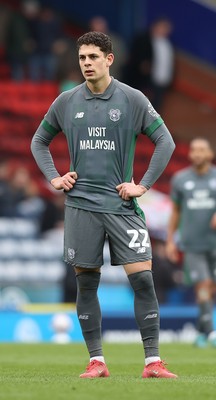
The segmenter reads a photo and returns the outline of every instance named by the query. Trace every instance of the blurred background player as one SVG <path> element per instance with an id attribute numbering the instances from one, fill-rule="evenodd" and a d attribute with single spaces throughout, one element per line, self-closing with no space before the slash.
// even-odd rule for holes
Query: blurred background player
<path id="1" fill-rule="evenodd" d="M 171 261 L 177 262 L 178 258 L 178 251 L 175 239 L 175 234 L 178 228 L 180 232 L 180 242 L 179 247 L 184 253 L 184 257 L 185 271 L 191 284 L 194 285 L 196 299 L 199 309 L 198 325 L 197 328 L 199 333 L 196 340 L 195 344 L 200 347 L 205 347 L 209 341 L 216 348 L 216 333 L 213 326 L 213 300 L 216 288 L 216 190 L 216 168 L 212 163 L 214 156 L 212 148 L 208 140 L 201 138 L 197 138 L 191 141 L 189 152 L 189 158 L 191 162 L 191 166 L 175 174 L 172 180 L 171 187 L 171 196 L 173 201 L 171 217 L 169 222 L 167 244 L 167 255 Z"/>

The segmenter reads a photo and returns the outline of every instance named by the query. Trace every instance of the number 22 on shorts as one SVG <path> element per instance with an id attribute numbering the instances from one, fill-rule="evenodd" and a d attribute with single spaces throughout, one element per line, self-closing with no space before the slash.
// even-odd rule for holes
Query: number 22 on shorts
<path id="1" fill-rule="evenodd" d="M 149 239 L 148 231 L 144 229 L 134 230 L 136 229 L 130 229 L 126 232 L 131 236 L 132 236 L 131 240 L 129 243 L 129 248 L 148 247 L 150 247 L 150 242 L 149 244 L 148 237 Z"/>

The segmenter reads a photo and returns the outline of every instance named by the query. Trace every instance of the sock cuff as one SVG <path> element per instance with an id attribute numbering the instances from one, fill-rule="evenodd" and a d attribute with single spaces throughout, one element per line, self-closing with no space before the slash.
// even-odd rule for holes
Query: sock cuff
<path id="1" fill-rule="evenodd" d="M 151 356 L 146 358 L 145 359 L 145 364 L 146 366 L 152 363 L 156 362 L 161 361 L 160 357 L 158 356 Z"/>

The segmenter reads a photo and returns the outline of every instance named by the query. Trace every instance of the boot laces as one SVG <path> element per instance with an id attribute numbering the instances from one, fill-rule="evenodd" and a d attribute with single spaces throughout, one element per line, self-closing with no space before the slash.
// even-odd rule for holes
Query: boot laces
<path id="1" fill-rule="evenodd" d="M 99 361 L 95 360 L 93 360 L 87 365 L 86 370 L 86 372 L 88 372 L 92 370 L 97 364 L 98 366 Z"/>

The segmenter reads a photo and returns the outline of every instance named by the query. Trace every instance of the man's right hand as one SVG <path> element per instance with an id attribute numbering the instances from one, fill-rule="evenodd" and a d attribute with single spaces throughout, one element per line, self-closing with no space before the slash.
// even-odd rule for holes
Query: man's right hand
<path id="1" fill-rule="evenodd" d="M 58 190 L 63 190 L 67 191 L 71 190 L 76 182 L 77 178 L 78 177 L 76 172 L 74 170 L 73 172 L 69 172 L 62 176 L 57 177 L 51 180 L 51 182 L 50 182 L 55 189 Z"/>
<path id="2" fill-rule="evenodd" d="M 178 249 L 175 243 L 176 242 L 171 241 L 168 241 L 166 245 L 166 255 L 169 260 L 174 263 L 177 263 L 179 260 L 179 254 Z"/>

